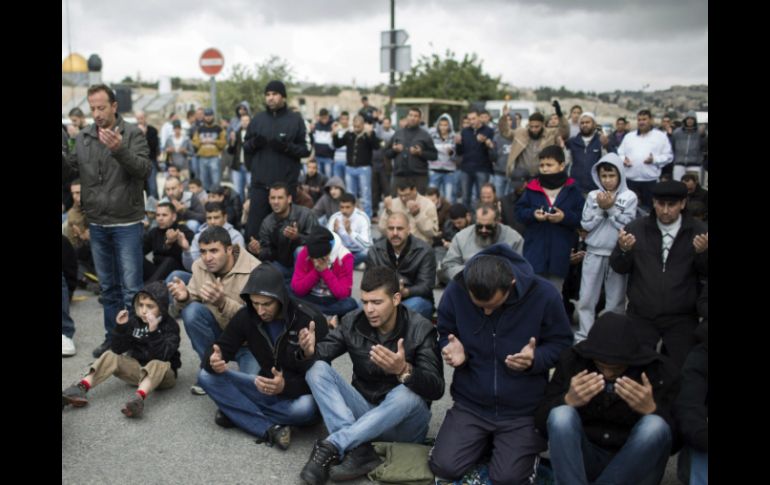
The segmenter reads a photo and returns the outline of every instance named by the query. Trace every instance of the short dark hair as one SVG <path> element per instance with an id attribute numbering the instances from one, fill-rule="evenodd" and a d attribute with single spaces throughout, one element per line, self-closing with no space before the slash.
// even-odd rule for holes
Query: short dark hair
<path id="1" fill-rule="evenodd" d="M 582 106 L 578 105 L 575 105 L 570 109 L 570 113 L 577 108 L 578 109 L 580 109 L 582 113 L 583 109 Z"/>
<path id="2" fill-rule="evenodd" d="M 211 201 L 213 202 L 207 202 L 204 207 L 206 213 L 211 212 L 216 212 L 218 211 L 222 213 L 222 214 L 226 214 L 226 210 L 224 204 L 220 202 L 215 202 Z"/>
<path id="3" fill-rule="evenodd" d="M 396 190 L 405 190 L 409 189 L 416 188 L 416 185 L 414 181 L 410 179 L 401 179 L 397 182 L 396 186 Z"/>
<path id="4" fill-rule="evenodd" d="M 361 99 L 361 101 L 368 101 L 368 97 L 366 96 L 362 96 Z"/>
<path id="5" fill-rule="evenodd" d="M 408 111 L 411 112 L 418 112 L 421 118 L 422 116 L 422 112 L 420 108 L 416 106 L 411 106 Z"/>
<path id="6" fill-rule="evenodd" d="M 313 157 L 308 159 L 307 164 L 313 163 L 317 165 L 318 165 L 318 162 L 316 158 Z"/>
<path id="7" fill-rule="evenodd" d="M 539 112 L 536 112 L 529 116 L 529 121 L 538 121 L 542 123 L 546 122 L 545 121 L 543 114 Z"/>
<path id="8" fill-rule="evenodd" d="M 109 103 L 111 104 L 116 102 L 116 97 L 114 91 L 105 84 L 97 84 L 89 87 L 87 91 L 87 98 L 94 94 L 100 91 L 104 91 L 108 96 Z"/>
<path id="9" fill-rule="evenodd" d="M 70 186 L 75 185 L 82 185 L 81 182 L 82 181 L 78 178 L 75 178 L 70 184 Z"/>
<path id="10" fill-rule="evenodd" d="M 170 211 L 170 212 L 175 214 L 177 211 L 176 212 L 176 207 L 170 202 L 168 202 L 164 201 L 157 204 L 156 209 L 162 207 L 167 207 Z"/>
<path id="11" fill-rule="evenodd" d="M 648 109 L 641 109 L 637 114 L 637 116 L 647 116 L 651 118 L 653 118 L 653 116 L 650 110 Z"/>
<path id="12" fill-rule="evenodd" d="M 617 121 L 621 121 L 626 124 L 628 123 L 627 119 L 624 117 L 618 117 L 616 121 L 617 123 Z"/>
<path id="13" fill-rule="evenodd" d="M 561 164 L 565 163 L 565 159 L 564 150 L 560 146 L 556 145 L 547 146 L 539 153 L 538 158 L 540 160 L 547 158 L 550 158 L 556 160 Z"/>
<path id="14" fill-rule="evenodd" d="M 284 190 L 287 196 L 291 194 L 290 193 L 288 186 L 285 182 L 274 182 L 270 187 L 269 191 L 276 190 Z"/>
<path id="15" fill-rule="evenodd" d="M 342 111 L 340 114 L 340 116 L 349 116 L 349 112 L 347 111 Z"/>
<path id="16" fill-rule="evenodd" d="M 498 289 L 506 293 L 511 287 L 511 282 L 513 279 L 513 273 L 511 268 L 507 262 L 499 257 L 491 255 L 481 255 L 471 259 L 471 260 L 466 266 L 464 273 L 464 278 L 466 286 L 471 294 L 477 299 L 481 301 L 489 301 L 496 293 Z"/>
<path id="17" fill-rule="evenodd" d="M 81 109 L 77 107 L 73 108 L 69 111 L 68 116 L 75 116 L 83 118 L 85 117 L 85 115 Z"/>
<path id="18" fill-rule="evenodd" d="M 425 195 L 428 196 L 434 195 L 438 197 L 440 197 L 440 193 L 438 188 L 432 186 L 427 188 L 426 193 Z"/>
<path id="19" fill-rule="evenodd" d="M 483 115 L 484 114 L 489 115 L 490 113 L 485 109 L 480 109 L 478 112 L 479 115 Z"/>
<path id="20" fill-rule="evenodd" d="M 688 180 L 691 181 L 695 182 L 697 185 L 699 182 L 699 178 L 698 174 L 690 172 L 687 172 L 689 173 L 685 173 L 681 178 L 681 181 L 684 182 Z M 74 181 L 73 184 L 75 183 Z"/>
<path id="21" fill-rule="evenodd" d="M 696 218 L 704 218 L 707 213 L 707 208 L 703 201 L 699 200 L 689 200 L 686 206 L 685 212 L 689 215 Z"/>
<path id="22" fill-rule="evenodd" d="M 329 113 L 328 109 L 324 108 L 321 108 L 319 112 L 320 117 L 321 116 L 325 116 L 330 114 Z"/>
<path id="23" fill-rule="evenodd" d="M 384 289 L 388 295 L 393 295 L 399 291 L 399 286 L 398 277 L 396 271 L 386 266 L 374 266 L 365 270 L 360 286 L 361 291 L 369 292 L 374 291 L 380 288 Z"/>
<path id="24" fill-rule="evenodd" d="M 232 246 L 232 240 L 228 231 L 224 227 L 216 226 L 210 226 L 200 233 L 199 241 L 199 245 L 218 242 L 222 243 L 225 248 Z"/>
<path id="25" fill-rule="evenodd" d="M 346 192 L 340 196 L 339 201 L 340 204 L 344 202 L 345 203 L 351 203 L 355 205 L 356 201 L 356 198 L 352 193 Z"/>
<path id="26" fill-rule="evenodd" d="M 619 169 L 613 164 L 609 162 L 601 162 L 596 166 L 597 175 L 600 175 L 602 169 L 603 170 L 608 171 L 612 171 L 617 174 L 620 175 Z"/>
<path id="27" fill-rule="evenodd" d="M 164 182 L 164 186 L 165 184 L 165 183 L 171 180 L 175 180 L 181 184 L 181 181 L 179 177 L 175 176 L 171 175 L 173 176 L 167 176 Z M 174 165 L 169 165 L 169 169 L 171 167 L 179 168 Z"/>
<path id="28" fill-rule="evenodd" d="M 453 219 L 464 218 L 468 215 L 469 211 L 467 207 L 460 203 L 455 203 L 450 207 L 449 212 L 449 218 L 453 220 Z"/>
<path id="29" fill-rule="evenodd" d="M 203 184 L 201 180 L 197 178 L 194 178 L 190 180 L 189 179 L 188 186 L 192 184 L 199 185 L 197 186 L 203 187 Z"/>
<path id="30" fill-rule="evenodd" d="M 478 115 L 479 114 L 479 110 L 475 108 L 473 108 L 469 110 L 468 111 L 466 115 L 474 114 Z"/>

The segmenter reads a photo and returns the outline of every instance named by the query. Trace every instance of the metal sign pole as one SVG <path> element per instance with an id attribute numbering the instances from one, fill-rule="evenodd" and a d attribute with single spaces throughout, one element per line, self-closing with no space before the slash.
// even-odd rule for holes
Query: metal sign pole
<path id="1" fill-rule="evenodd" d="M 215 119 L 216 119 L 217 113 L 216 91 L 216 87 L 215 76 L 212 75 L 210 78 L 210 82 L 211 86 L 210 89 L 211 101 L 211 105 L 214 112 Z"/>

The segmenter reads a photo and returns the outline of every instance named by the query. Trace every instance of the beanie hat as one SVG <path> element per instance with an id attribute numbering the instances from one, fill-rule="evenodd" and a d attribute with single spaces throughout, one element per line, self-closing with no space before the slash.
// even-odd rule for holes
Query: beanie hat
<path id="1" fill-rule="evenodd" d="M 307 244 L 308 253 L 311 258 L 320 258 L 330 254 L 334 238 L 331 232 L 323 226 L 314 226 L 306 240 Z"/>
<path id="2" fill-rule="evenodd" d="M 285 98 L 287 97 L 286 90 L 284 83 L 280 81 L 276 80 L 272 80 L 265 86 L 265 94 L 270 91 L 272 91 L 281 94 Z"/>

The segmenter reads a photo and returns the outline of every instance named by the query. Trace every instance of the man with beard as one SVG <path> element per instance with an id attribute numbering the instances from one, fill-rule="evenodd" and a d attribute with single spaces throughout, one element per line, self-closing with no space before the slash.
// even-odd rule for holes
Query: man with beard
<path id="1" fill-rule="evenodd" d="M 596 124 L 595 115 L 590 112 L 584 112 L 579 119 L 580 132 L 575 136 L 567 140 L 566 147 L 571 152 L 572 164 L 570 172 L 571 177 L 575 180 L 575 184 L 584 196 L 589 192 L 598 188 L 593 181 L 592 168 L 599 160 L 603 153 L 600 133 L 596 128 Z"/>
<path id="2" fill-rule="evenodd" d="M 419 108 L 413 107 L 409 109 L 405 127 L 398 130 L 390 141 L 384 153 L 385 157 L 393 159 L 393 185 L 397 185 L 401 182 L 408 182 L 417 188 L 420 193 L 427 191 L 429 169 L 428 162 L 436 160 L 439 155 L 431 136 L 428 132 L 420 127 L 421 112 Z"/>
<path id="3" fill-rule="evenodd" d="M 547 146 L 558 144 L 557 138 L 561 136 L 563 140 L 569 138 L 569 126 L 563 115 L 558 101 L 554 101 L 553 105 L 561 120 L 558 128 L 544 128 L 545 120 L 541 113 L 535 113 L 529 117 L 528 126 L 515 129 L 513 133 L 514 140 L 508 158 L 506 172 L 509 178 L 515 167 L 526 167 L 531 178 L 539 175 L 539 160 L 538 156 L 541 150 Z"/>
<path id="4" fill-rule="evenodd" d="M 182 239 L 192 240 L 194 233 L 187 227 L 178 223 L 176 210 L 173 204 L 169 202 L 162 202 L 157 205 L 156 216 L 157 226 L 145 234 L 143 242 L 143 254 L 152 253 L 153 259 L 152 263 L 144 257 L 143 264 L 144 282 L 146 283 L 165 279 L 171 272 L 184 269 L 182 258 Z"/>
<path id="5" fill-rule="evenodd" d="M 439 281 L 447 284 L 459 273 L 463 271 L 467 262 L 474 256 L 484 249 L 494 244 L 501 243 L 511 247 L 517 253 L 521 255 L 523 251 L 524 239 L 516 230 L 499 223 L 499 210 L 496 204 L 490 204 L 482 203 L 476 211 L 476 222 L 474 226 L 467 227 L 458 233 L 452 240 L 447 254 L 442 262 L 439 272 Z"/>

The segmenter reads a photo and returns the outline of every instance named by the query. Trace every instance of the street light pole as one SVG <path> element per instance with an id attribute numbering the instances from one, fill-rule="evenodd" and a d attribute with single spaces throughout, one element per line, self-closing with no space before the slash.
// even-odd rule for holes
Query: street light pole
<path id="1" fill-rule="evenodd" d="M 391 11 L 390 40 L 390 67 L 389 90 L 389 104 L 391 108 L 391 115 L 395 110 L 393 100 L 395 96 L 396 89 L 395 82 L 395 72 L 396 52 L 395 47 L 396 43 L 395 20 L 395 0 L 390 0 Z"/>

